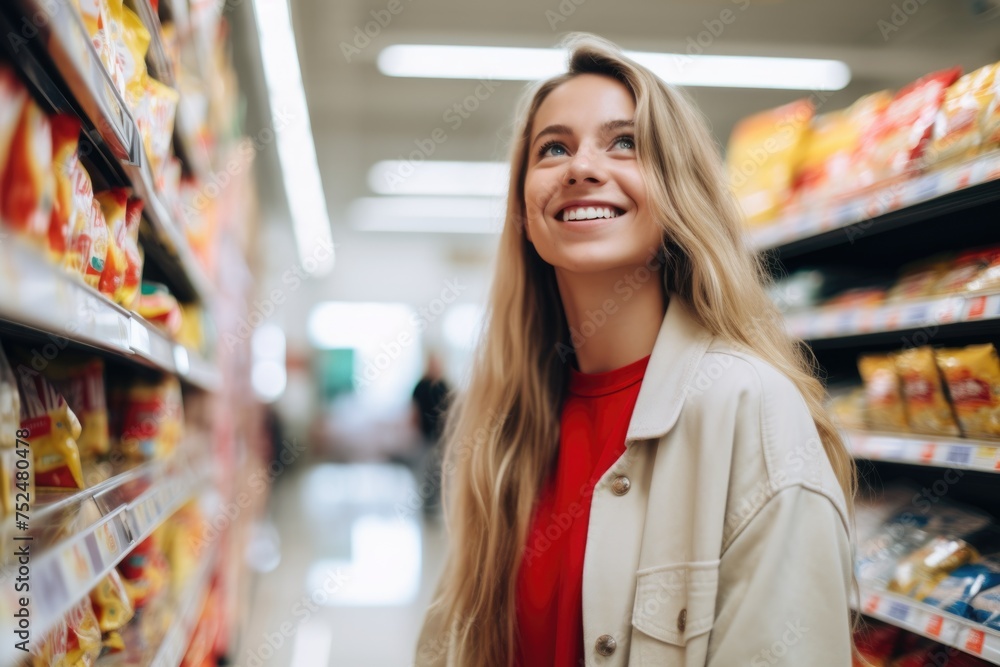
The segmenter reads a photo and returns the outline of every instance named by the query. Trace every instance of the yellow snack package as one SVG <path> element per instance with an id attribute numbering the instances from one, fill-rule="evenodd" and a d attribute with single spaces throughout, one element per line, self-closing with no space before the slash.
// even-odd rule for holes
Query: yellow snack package
<path id="1" fill-rule="evenodd" d="M 992 81 L 987 82 L 987 103 L 980 120 L 980 131 L 984 148 L 989 148 L 1000 145 L 1000 63 L 997 63 L 994 68 Z"/>
<path id="2" fill-rule="evenodd" d="M 123 188 L 117 188 L 110 190 L 96 193 L 95 198 L 100 205 L 108 233 L 108 239 L 106 259 L 99 282 L 99 291 L 114 300 L 118 297 L 123 286 L 127 267 L 127 262 L 125 250 L 127 228 L 126 223 L 126 213 L 129 192 Z"/>
<path id="3" fill-rule="evenodd" d="M 33 663 L 34 667 L 89 667 L 94 665 L 101 652 L 101 633 L 89 598 L 85 597 L 60 620 L 45 639 L 32 647 Z"/>
<path id="4" fill-rule="evenodd" d="M 116 24 L 120 26 L 120 16 L 122 0 L 77 0 L 75 3 L 83 19 L 83 22 L 102 63 L 108 72 L 113 83 L 120 93 L 125 94 L 124 77 L 118 52 L 116 34 Z"/>
<path id="5" fill-rule="evenodd" d="M 895 356 L 896 370 L 901 382 L 909 426 L 913 432 L 935 435 L 958 436 L 959 430 L 951 406 L 945 396 L 939 371 L 935 361 L 933 349 L 927 345 L 902 351 Z"/>
<path id="6" fill-rule="evenodd" d="M 141 19 L 129 8 L 124 7 L 122 17 L 122 29 L 120 35 L 119 48 L 123 56 L 123 72 L 125 80 L 126 90 L 125 95 L 126 101 L 133 113 L 138 108 L 144 93 L 144 82 L 147 76 L 147 71 L 145 59 L 151 39 L 150 34 L 142 23 Z"/>
<path id="7" fill-rule="evenodd" d="M 796 168 L 799 163 L 803 140 L 814 112 L 813 104 L 807 100 L 799 100 L 775 109 L 756 114 L 741 121 L 732 131 L 726 157 L 726 163 L 730 182 L 750 225 L 758 225 L 774 218 L 787 202 L 791 194 Z"/>
<path id="8" fill-rule="evenodd" d="M 944 349 L 936 351 L 936 361 L 945 379 L 960 427 L 966 437 L 1000 438 L 1000 359 L 993 344 L 981 344 L 958 349 Z"/>
<path id="9" fill-rule="evenodd" d="M 81 424 L 64 399 L 42 375 L 24 363 L 19 363 L 15 371 L 21 393 L 21 429 L 28 432 L 27 440 L 34 456 L 34 478 L 36 487 L 80 489 L 84 488 L 79 450 L 76 441 L 82 430 Z"/>
<path id="10" fill-rule="evenodd" d="M 950 256 L 940 255 L 927 260 L 922 260 L 905 266 L 895 284 L 891 287 L 886 296 L 886 301 L 911 300 L 927 297 L 935 293 L 939 283 L 952 267 L 954 262 Z"/>
<path id="11" fill-rule="evenodd" d="M 795 179 L 796 198 L 806 200 L 833 196 L 846 184 L 852 156 L 860 139 L 860 134 L 857 124 L 853 122 L 848 110 L 820 114 L 813 118 L 803 143 L 803 148 Z"/>
<path id="12" fill-rule="evenodd" d="M 906 431 L 908 426 L 904 404 L 901 395 L 899 378 L 896 372 L 894 356 L 889 353 L 879 355 L 862 355 L 858 361 L 859 370 L 864 383 L 865 393 L 868 410 L 868 423 L 870 428 L 877 430 Z"/>
<path id="13" fill-rule="evenodd" d="M 166 458 L 179 445 L 183 430 L 183 413 L 181 389 L 177 378 L 170 376 L 158 382 L 138 381 L 129 387 L 115 387 L 112 402 L 115 414 L 116 431 L 120 436 L 120 450 L 128 460 L 143 461 Z"/>
<path id="14" fill-rule="evenodd" d="M 897 565 L 895 575 L 888 585 L 888 590 L 908 596 L 917 600 L 922 600 L 928 596 L 943 579 L 955 569 L 970 562 L 979 557 L 978 550 L 963 540 L 951 537 L 939 536 L 901 560 Z"/>
<path id="15" fill-rule="evenodd" d="M 849 429 L 862 430 L 866 427 L 867 419 L 867 407 L 864 388 L 858 387 L 846 393 L 833 397 L 830 402 L 830 410 L 840 427 Z"/>
<path id="16" fill-rule="evenodd" d="M 995 79 L 997 64 L 983 67 L 960 78 L 946 91 L 944 100 L 936 118 L 927 158 L 928 163 L 939 162 L 954 158 L 968 157 L 978 151 L 983 142 L 981 118 L 987 110 L 991 93 L 990 86 Z"/>
<path id="17" fill-rule="evenodd" d="M 118 571 L 113 569 L 90 593 L 90 598 L 102 634 L 122 629 L 131 620 L 135 613 L 126 591 L 124 583 Z"/>
<path id="18" fill-rule="evenodd" d="M 56 391 L 64 397 L 70 409 L 79 419 L 82 429 L 80 436 L 76 439 L 81 458 L 87 460 L 105 455 L 110 451 L 109 420 L 104 381 L 104 362 L 99 357 L 83 361 L 64 361 L 60 359 L 51 361 L 46 369 L 46 374 Z"/>

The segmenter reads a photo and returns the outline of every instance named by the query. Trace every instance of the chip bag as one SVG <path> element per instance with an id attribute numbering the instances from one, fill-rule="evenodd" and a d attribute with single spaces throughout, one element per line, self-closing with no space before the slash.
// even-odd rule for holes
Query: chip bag
<path id="1" fill-rule="evenodd" d="M 174 451 L 180 441 L 183 428 L 183 411 L 180 384 L 176 377 L 169 376 L 158 382 L 137 381 L 129 387 L 115 387 L 112 401 L 116 416 L 115 420 L 119 427 L 121 452 L 128 460 L 141 461 L 164 458 Z"/>
<path id="2" fill-rule="evenodd" d="M 1000 559 L 993 557 L 987 557 L 957 568 L 939 583 L 923 601 L 927 604 L 940 608 L 950 613 L 971 618 L 973 613 L 971 600 L 981 592 L 1000 585 Z"/>
<path id="3" fill-rule="evenodd" d="M 101 652 L 101 632 L 89 598 L 85 597 L 78 603 L 61 619 L 44 639 L 32 647 L 33 667 L 89 667 L 94 664 Z"/>
<path id="4" fill-rule="evenodd" d="M 800 162 L 796 170 L 795 181 L 796 196 L 801 200 L 816 199 L 830 197 L 843 187 L 851 165 L 851 158 L 857 147 L 860 136 L 858 125 L 852 121 L 849 111 L 845 110 L 818 115 L 813 118 L 803 143 Z"/>
<path id="5" fill-rule="evenodd" d="M 945 98 L 935 120 L 932 140 L 928 148 L 928 162 L 933 163 L 955 158 L 967 157 L 974 154 L 984 142 L 982 130 L 981 118 L 987 111 L 991 91 L 990 87 L 995 78 L 998 65 L 994 63 L 963 76 L 946 91 Z"/>
<path id="6" fill-rule="evenodd" d="M 847 109 L 848 116 L 858 135 L 859 139 L 846 167 L 839 190 L 842 195 L 870 187 L 876 183 L 880 177 L 873 171 L 871 161 L 871 146 L 865 141 L 874 134 L 875 130 L 883 122 L 883 118 L 893 98 L 893 92 L 883 90 L 861 97 Z"/>
<path id="7" fill-rule="evenodd" d="M 4 175 L 10 161 L 11 145 L 21 117 L 23 108 L 28 98 L 28 93 L 12 68 L 7 64 L 0 62 L 0 184 L 4 183 Z M 2 202 L 3 192 L 0 188 L 0 202 Z"/>
<path id="8" fill-rule="evenodd" d="M 106 633 L 120 630 L 131 620 L 135 613 L 126 591 L 125 585 L 118 571 L 113 569 L 90 593 L 90 598 L 101 632 Z"/>
<path id="9" fill-rule="evenodd" d="M 74 205 L 74 185 L 77 170 L 81 169 L 78 154 L 79 136 L 82 124 L 77 117 L 67 114 L 56 114 L 50 119 L 52 132 L 54 195 L 48 230 L 48 243 L 49 253 L 54 263 L 61 265 L 65 263 L 71 237 L 71 231 L 76 227 L 75 218 L 77 214 Z"/>
<path id="10" fill-rule="evenodd" d="M 0 221 L 9 228 L 43 247 L 47 244 L 47 236 L 52 205 L 54 178 L 52 171 L 52 136 L 48 115 L 29 97 L 22 108 L 16 129 L 9 146 L 9 152 L 0 188 Z"/>
<path id="11" fill-rule="evenodd" d="M 961 253 L 954 261 L 951 266 L 940 278 L 934 286 L 932 290 L 934 294 L 958 294 L 973 291 L 969 288 L 976 283 L 996 260 L 1000 254 L 1000 248 L 987 248 L 989 249 L 972 250 Z"/>
<path id="12" fill-rule="evenodd" d="M 82 431 L 76 441 L 82 459 L 92 459 L 107 454 L 110 449 L 108 410 L 104 382 L 104 362 L 97 357 L 83 362 L 65 362 L 61 359 L 51 361 L 46 369 L 46 374 L 53 386 L 65 399 L 70 409 L 80 420 Z"/>
<path id="13" fill-rule="evenodd" d="M 893 355 L 862 355 L 858 361 L 859 370 L 864 383 L 867 406 L 868 423 L 871 428 L 878 430 L 906 431 L 908 426 L 904 404 L 901 394 L 901 389 Z"/>
<path id="14" fill-rule="evenodd" d="M 74 0 L 82 17 L 86 29 L 102 63 L 110 76 L 112 82 L 117 90 L 124 95 L 125 91 L 125 81 L 121 63 L 118 52 L 117 27 L 122 5 L 122 0 Z"/>
<path id="15" fill-rule="evenodd" d="M 145 133 L 142 126 L 139 127 L 154 176 L 157 180 L 170 155 L 179 96 L 176 90 L 148 76 L 145 79 L 140 115 L 145 115 L 146 120 Z"/>
<path id="16" fill-rule="evenodd" d="M 79 275 L 95 289 L 99 287 L 100 278 L 107 258 L 108 238 L 107 228 L 100 205 L 94 197 L 90 176 L 78 161 L 74 176 L 74 196 L 73 200 L 74 212 L 69 238 L 69 245 L 66 257 L 66 269 Z"/>
<path id="17" fill-rule="evenodd" d="M 126 308 L 134 309 L 140 292 L 143 263 L 143 254 L 138 242 L 141 215 L 144 205 L 142 200 L 132 198 L 128 201 L 126 210 L 125 227 L 125 236 L 122 246 L 125 259 L 125 268 L 122 285 L 118 292 L 116 300 Z"/>
<path id="18" fill-rule="evenodd" d="M 945 396 L 933 349 L 927 346 L 905 350 L 895 355 L 896 372 L 900 380 L 910 429 L 914 432 L 935 435 L 958 436 L 959 430 L 951 406 Z"/>
<path id="19" fill-rule="evenodd" d="M 42 375 L 23 363 L 19 363 L 16 371 L 21 397 L 21 429 L 29 431 L 27 438 L 34 457 L 34 474 L 36 487 L 46 487 L 80 489 L 84 488 L 79 449 L 76 440 L 82 432 L 81 424 L 64 399 Z"/>
<path id="20" fill-rule="evenodd" d="M 108 234 L 108 239 L 106 259 L 99 281 L 99 291 L 113 299 L 117 298 L 124 283 L 127 261 L 124 248 L 127 233 L 126 218 L 128 191 L 122 188 L 117 188 L 95 194 L 95 198 L 100 205 Z"/>
<path id="21" fill-rule="evenodd" d="M 972 545 L 961 539 L 949 536 L 937 536 L 928 543 L 902 559 L 897 566 L 895 575 L 888 585 L 888 590 L 912 597 L 917 600 L 925 600 L 945 577 L 957 568 L 967 564 L 981 556 Z"/>
<path id="22" fill-rule="evenodd" d="M 731 134 L 726 160 L 730 182 L 750 225 L 758 225 L 775 217 L 787 202 L 792 192 L 796 167 L 799 163 L 803 140 L 814 112 L 813 104 L 807 100 L 800 100 L 775 109 L 757 114 L 740 121 Z"/>
<path id="23" fill-rule="evenodd" d="M 165 285 L 147 281 L 143 281 L 141 291 L 136 310 L 141 316 L 174 338 L 179 332 L 182 326 L 182 314 L 178 302 Z"/>
<path id="24" fill-rule="evenodd" d="M 131 9 L 124 7 L 122 17 L 122 27 L 119 44 L 119 49 L 123 56 L 123 72 L 126 84 L 125 100 L 134 114 L 140 107 L 144 93 L 144 85 L 147 74 L 145 59 L 151 39 L 150 34 L 138 16 Z"/>
<path id="25" fill-rule="evenodd" d="M 987 95 L 988 101 L 980 122 L 980 131 L 984 148 L 989 148 L 1000 145 L 1000 62 L 995 66 L 992 80 L 986 84 L 989 91 Z"/>
<path id="26" fill-rule="evenodd" d="M 944 349 L 936 351 L 936 361 L 945 379 L 959 424 L 966 437 L 1000 438 L 1000 362 L 993 344 L 981 344 L 958 349 Z"/>
<path id="27" fill-rule="evenodd" d="M 135 546 L 118 567 L 124 581 L 126 591 L 134 609 L 138 611 L 147 606 L 167 585 L 169 577 L 169 566 L 154 536 L 150 536 Z"/>

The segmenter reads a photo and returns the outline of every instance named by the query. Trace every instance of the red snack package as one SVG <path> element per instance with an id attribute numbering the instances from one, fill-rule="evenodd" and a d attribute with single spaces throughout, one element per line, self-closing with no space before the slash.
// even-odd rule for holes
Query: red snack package
<path id="1" fill-rule="evenodd" d="M 126 223 L 126 213 L 128 198 L 128 190 L 121 188 L 116 188 L 111 190 L 95 194 L 95 198 L 100 204 L 108 233 L 108 239 L 106 259 L 99 281 L 99 291 L 116 300 L 122 287 L 126 270 L 126 259 L 123 247 L 127 230 Z"/>
<path id="2" fill-rule="evenodd" d="M 956 67 L 925 75 L 898 91 L 883 114 L 863 138 L 861 144 L 866 155 L 867 168 L 871 170 L 875 181 L 890 179 L 922 166 L 922 160 L 925 148 L 930 140 L 935 120 L 948 88 L 957 80 L 961 73 L 961 68 Z"/>
<path id="3" fill-rule="evenodd" d="M 21 396 L 21 428 L 29 432 L 28 438 L 34 458 L 35 483 L 37 487 L 48 487 L 78 489 L 84 488 L 79 450 L 75 440 L 81 436 L 82 426 L 66 401 L 40 373 L 22 363 L 15 369 Z"/>
<path id="4" fill-rule="evenodd" d="M 138 544 L 125 558 L 118 566 L 119 571 L 125 581 L 125 589 L 134 609 L 138 611 L 144 607 L 158 594 L 163 590 L 169 577 L 169 566 L 154 537 L 150 536 Z"/>
<path id="5" fill-rule="evenodd" d="M 144 202 L 137 199 L 130 199 L 127 205 L 125 225 L 125 235 L 122 247 L 126 263 L 123 282 L 118 294 L 117 301 L 127 308 L 134 309 L 141 287 L 141 281 L 143 262 L 143 256 L 138 241 L 139 229 Z"/>
<path id="6" fill-rule="evenodd" d="M 44 246 L 48 230 L 54 180 L 52 172 L 52 137 L 48 116 L 32 99 L 28 98 L 22 109 L 18 124 L 10 144 L 6 167 L 0 187 L 0 219 L 13 230 Z"/>
<path id="7" fill-rule="evenodd" d="M 79 136 L 82 124 L 79 119 L 68 114 L 57 114 L 50 119 L 52 136 L 54 188 L 54 195 L 48 230 L 48 244 L 50 256 L 58 264 L 65 264 L 72 229 L 75 227 L 74 184 L 77 170 L 81 169 L 78 156 Z"/>
<path id="8" fill-rule="evenodd" d="M 0 183 L 3 182 L 7 164 L 9 162 L 10 146 L 18 126 L 22 111 L 28 97 L 27 92 L 12 68 L 0 62 Z M 2 197 L 2 190 L 0 190 L 0 197 Z"/>

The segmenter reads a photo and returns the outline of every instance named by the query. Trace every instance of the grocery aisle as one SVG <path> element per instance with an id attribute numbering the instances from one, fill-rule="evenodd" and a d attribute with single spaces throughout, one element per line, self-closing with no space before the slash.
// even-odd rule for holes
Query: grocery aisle
<path id="1" fill-rule="evenodd" d="M 391 464 L 345 464 L 317 463 L 295 471 L 276 481 L 268 515 L 281 548 L 280 564 L 257 579 L 250 605 L 252 613 L 235 660 L 237 665 L 251 667 L 263 665 L 301 667 L 399 667 L 412 664 L 417 633 L 443 563 L 445 539 L 440 519 L 425 519 L 422 511 L 411 509 L 417 483 L 407 467 Z"/>

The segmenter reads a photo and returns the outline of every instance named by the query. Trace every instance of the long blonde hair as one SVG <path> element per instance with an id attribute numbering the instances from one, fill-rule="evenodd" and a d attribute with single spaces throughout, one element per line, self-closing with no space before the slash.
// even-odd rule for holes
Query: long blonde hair
<path id="1" fill-rule="evenodd" d="M 747 349 L 791 378 L 806 400 L 828 456 L 850 505 L 856 486 L 855 464 L 824 408 L 825 390 L 815 375 L 815 362 L 786 335 L 779 313 L 764 289 L 768 276 L 761 260 L 746 246 L 741 212 L 730 191 L 717 146 L 692 102 L 643 67 L 626 58 L 614 44 L 590 35 L 573 35 L 566 43 L 571 52 L 568 73 L 538 84 L 524 100 L 515 130 L 507 205 L 484 329 L 474 360 L 469 385 L 449 415 L 445 433 L 444 488 L 452 548 L 432 610 L 458 665 L 508 667 L 514 658 L 516 637 L 515 593 L 517 574 L 535 498 L 554 462 L 559 439 L 560 413 L 569 370 L 556 348 L 571 342 L 552 267 L 542 260 L 524 235 L 524 183 L 532 120 L 547 95 L 564 82 L 585 72 L 606 75 L 623 82 L 634 96 L 637 157 L 646 185 L 651 213 L 662 227 L 666 258 L 663 287 L 685 301 L 702 326 L 716 336 Z"/>

